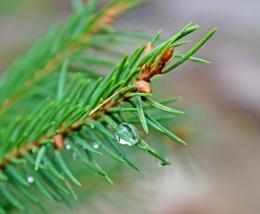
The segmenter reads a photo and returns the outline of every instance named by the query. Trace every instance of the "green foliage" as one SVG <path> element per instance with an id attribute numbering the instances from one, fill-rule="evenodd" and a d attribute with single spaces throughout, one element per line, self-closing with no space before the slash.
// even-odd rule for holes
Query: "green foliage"
<path id="1" fill-rule="evenodd" d="M 159 67 L 165 52 L 170 48 L 176 48 L 189 43 L 182 39 L 198 29 L 197 25 L 188 24 L 179 33 L 145 53 L 145 48 L 148 41 L 155 45 L 159 40 L 160 32 L 153 37 L 130 32 L 117 30 L 107 25 L 104 18 L 116 18 L 117 14 L 111 14 L 111 8 L 119 8 L 118 13 L 135 5 L 140 1 L 127 0 L 114 1 L 98 10 L 99 0 L 92 0 L 84 7 L 80 1 L 74 0 L 73 4 L 74 12 L 64 25 L 55 27 L 44 39 L 40 41 L 20 60 L 11 65 L 0 83 L 0 117 L 1 121 L 0 144 L 0 194 L 3 199 L 0 203 L 0 213 L 5 213 L 14 208 L 26 212 L 28 206 L 33 203 L 43 209 L 41 205 L 42 198 L 64 202 L 67 206 L 71 206 L 69 197 L 78 198 L 72 186 L 81 186 L 81 181 L 77 176 L 68 151 L 72 153 L 73 161 L 82 163 L 86 170 L 90 170 L 102 176 L 108 183 L 113 183 L 107 172 L 100 165 L 103 157 L 107 157 L 140 171 L 139 167 L 129 158 L 127 146 L 122 144 L 119 138 L 123 136 L 124 141 L 137 143 L 131 143 L 135 148 L 148 153 L 157 159 L 164 165 L 170 164 L 168 160 L 145 142 L 145 137 L 151 128 L 179 143 L 186 145 L 184 141 L 166 128 L 159 120 L 165 116 L 163 112 L 177 116 L 182 115 L 182 111 L 166 106 L 177 98 L 160 102 L 153 100 L 151 94 L 138 91 L 137 80 L 144 67 Z M 209 61 L 192 56 L 216 32 L 215 28 L 189 51 L 185 55 L 176 50 L 170 59 L 162 69 L 161 74 L 167 73 L 188 60 L 204 63 Z M 130 39 L 145 40 L 145 45 L 135 50 L 131 56 L 120 54 L 121 60 L 118 64 L 114 63 L 119 57 L 110 60 L 107 55 L 112 55 L 116 45 L 126 42 Z M 140 130 L 140 139 L 132 141 L 138 134 L 135 128 L 128 128 L 134 125 L 126 126 L 122 136 L 118 136 L 120 124 L 124 123 L 128 124 L 138 120 L 145 133 Z M 113 71 L 104 77 L 95 73 L 97 65 Z M 154 111 L 160 111 L 159 117 L 154 115 Z M 32 197 L 36 191 L 41 193 Z M 94 57 L 93 50 L 98 56 Z"/>

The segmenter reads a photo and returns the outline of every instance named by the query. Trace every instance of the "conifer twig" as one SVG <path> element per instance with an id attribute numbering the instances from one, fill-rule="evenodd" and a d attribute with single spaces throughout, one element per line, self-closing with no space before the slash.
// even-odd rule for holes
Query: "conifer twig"
<path id="1" fill-rule="evenodd" d="M 141 68 L 141 72 L 136 78 L 136 83 L 135 81 L 136 86 L 126 86 L 122 88 L 113 94 L 94 108 L 89 114 L 89 115 L 85 121 L 79 120 L 73 124 L 67 130 L 63 130 L 61 126 L 58 133 L 53 133 L 46 136 L 42 136 L 39 140 L 27 143 L 23 146 L 18 149 L 18 151 L 13 151 L 6 155 L 6 158 L 0 162 L 0 169 L 2 169 L 14 158 L 21 158 L 25 153 L 30 153 L 32 149 L 36 147 L 38 148 L 42 146 L 41 142 L 48 139 L 53 137 L 55 145 L 57 149 L 63 149 L 64 144 L 62 139 L 72 132 L 79 131 L 82 126 L 86 122 L 98 119 L 102 116 L 95 117 L 95 114 L 102 108 L 101 114 L 105 114 L 112 108 L 124 102 L 130 98 L 127 98 L 127 94 L 138 91 L 146 93 L 150 93 L 150 84 L 148 83 L 152 77 L 161 73 L 164 67 L 170 59 L 173 54 L 173 49 L 171 48 L 165 51 L 162 55 L 160 61 L 156 67 L 153 63 L 149 68 L 145 66 Z M 116 102 L 111 102 L 115 97 L 126 91 L 128 92 L 121 99 Z M 149 90 L 144 90 L 144 83 L 146 83 Z M 150 43 L 146 46 L 149 47 Z M 63 123 L 63 127 L 65 126 Z"/>
<path id="2" fill-rule="evenodd" d="M 9 113 L 2 117 L 2 129 L 0 133 L 1 144 L 0 155 L 0 196 L 4 197 L 4 201 L 0 201 L 0 213 L 5 213 L 6 205 L 12 208 L 24 209 L 24 196 L 31 196 L 31 192 L 35 187 L 49 199 L 68 202 L 64 192 L 78 199 L 69 182 L 81 186 L 80 182 L 71 170 L 72 166 L 68 165 L 63 159 L 66 153 L 62 150 L 71 150 L 73 156 L 85 166 L 103 176 L 109 183 L 113 183 L 106 173 L 97 162 L 99 155 L 105 155 L 127 165 L 140 172 L 139 167 L 129 159 L 122 146 L 132 146 L 148 153 L 160 161 L 160 165 L 166 165 L 170 164 L 169 160 L 152 148 L 144 139 L 132 123 L 137 118 L 145 133 L 149 132 L 148 126 L 170 138 L 175 142 L 186 145 L 186 143 L 163 125 L 160 121 L 165 115 L 161 114 L 153 115 L 154 111 L 161 111 L 173 115 L 182 115 L 182 111 L 166 106 L 170 102 L 160 102 L 150 99 L 152 90 L 151 81 L 154 76 L 166 73 L 180 65 L 188 60 L 204 63 L 209 62 L 193 56 L 216 31 L 216 28 L 211 31 L 184 55 L 174 49 L 188 42 L 179 40 L 198 29 L 198 25 L 188 24 L 178 33 L 156 47 L 154 47 L 160 36 L 160 32 L 153 37 L 148 44 L 137 48 L 131 56 L 126 55 L 114 68 L 110 74 L 104 77 L 91 77 L 87 74 L 72 74 L 69 64 L 75 57 L 84 57 L 85 53 L 79 51 L 84 49 L 86 43 L 96 43 L 91 40 L 92 36 L 102 29 L 109 30 L 102 27 L 110 23 L 130 5 L 136 0 L 113 0 L 112 4 L 89 18 L 92 24 L 88 25 L 88 30 L 77 28 L 82 33 L 76 39 L 71 35 L 71 31 L 67 32 L 69 38 L 47 41 L 48 46 L 44 50 L 42 54 L 37 55 L 38 63 L 42 60 L 43 64 L 33 66 L 28 75 L 20 72 L 31 66 L 30 60 L 41 46 L 37 46 L 13 71 L 6 79 L 6 84 L 2 80 L 0 87 L 3 91 L 0 95 L 0 100 L 5 100 L 4 108 L 10 107 L 25 94 L 30 98 L 18 103 L 13 109 L 15 114 Z M 39 81 L 60 66 L 61 68 L 60 74 L 53 79 L 48 79 L 43 83 Z M 44 96 L 40 93 L 29 94 L 23 93 L 30 88 L 47 92 Z M 49 45 L 56 44 L 56 50 L 48 56 Z M 49 83 L 55 83 L 55 92 L 51 90 L 45 90 Z M 12 91 L 12 86 L 21 78 L 21 82 Z M 20 107 L 25 108 L 22 115 L 17 111 Z M 76 22 L 73 17 L 72 26 L 81 18 L 76 16 Z M 91 0 L 95 7 L 99 0 Z M 48 98 L 44 101 L 40 100 L 48 94 Z M 96 59 L 96 64 L 104 62 Z M 29 75 L 33 75 L 32 79 L 27 80 Z M 0 107 L 0 114 L 5 112 Z M 64 46 L 58 44 L 65 41 Z M 20 86 L 24 87 L 17 93 Z M 30 186 L 35 180 L 35 186 Z M 33 106 L 27 109 L 28 104 Z M 99 36 L 98 41 L 103 41 Z M 102 48 L 103 43 L 98 45 Z"/>

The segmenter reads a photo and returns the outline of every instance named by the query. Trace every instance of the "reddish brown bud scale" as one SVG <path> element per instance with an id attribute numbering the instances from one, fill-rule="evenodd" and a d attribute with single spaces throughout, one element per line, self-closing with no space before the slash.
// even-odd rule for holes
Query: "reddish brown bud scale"
<path id="1" fill-rule="evenodd" d="M 78 129 L 80 126 L 82 122 L 83 121 L 79 120 L 78 121 L 71 125 L 70 129 L 73 131 L 79 130 Z"/>
<path id="2" fill-rule="evenodd" d="M 141 69 L 142 74 L 143 73 L 146 73 L 148 71 L 149 67 L 148 66 L 144 64 Z"/>
<path id="3" fill-rule="evenodd" d="M 54 143 L 56 148 L 60 150 L 61 149 L 64 147 L 64 142 L 63 135 L 62 134 L 58 134 L 54 136 Z"/>
<path id="4" fill-rule="evenodd" d="M 147 81 L 141 80 L 140 80 L 136 82 L 137 87 L 138 85 L 137 91 L 141 93 L 151 93 L 152 89 L 151 91 L 151 87 L 150 85 Z"/>
<path id="5" fill-rule="evenodd" d="M 174 48 L 170 48 L 166 50 L 162 57 L 161 61 L 164 63 L 168 62 L 171 58 L 173 54 L 174 50 Z"/>
<path id="6" fill-rule="evenodd" d="M 112 17 L 108 17 L 110 16 L 106 17 L 103 19 L 103 23 L 107 24 L 108 25 L 112 24 L 114 20 L 114 18 Z"/>

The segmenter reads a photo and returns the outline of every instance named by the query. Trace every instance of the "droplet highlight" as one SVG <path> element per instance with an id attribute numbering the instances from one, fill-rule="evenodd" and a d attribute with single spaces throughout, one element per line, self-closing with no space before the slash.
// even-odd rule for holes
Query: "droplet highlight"
<path id="1" fill-rule="evenodd" d="M 70 143 L 66 142 L 65 145 L 65 149 L 67 150 L 71 150 L 71 148 L 72 148 Z"/>
<path id="2" fill-rule="evenodd" d="M 134 125 L 127 123 L 123 123 L 119 124 L 116 130 L 115 136 L 118 143 L 124 145 L 128 146 L 132 146 L 138 143 L 140 139 L 139 133 L 137 129 Z"/>
<path id="3" fill-rule="evenodd" d="M 97 143 L 93 143 L 92 146 L 94 149 L 99 149 L 99 144 Z"/>
<path id="4" fill-rule="evenodd" d="M 27 182 L 30 184 L 34 183 L 34 179 L 33 176 L 29 175 L 27 177 Z"/>
<path id="5" fill-rule="evenodd" d="M 74 151 L 72 154 L 72 158 L 73 160 L 77 160 L 77 155 Z"/>
<path id="6" fill-rule="evenodd" d="M 161 161 L 156 159 L 157 165 L 159 167 L 163 167 L 169 165 L 169 161 L 166 157 L 165 161 Z"/>

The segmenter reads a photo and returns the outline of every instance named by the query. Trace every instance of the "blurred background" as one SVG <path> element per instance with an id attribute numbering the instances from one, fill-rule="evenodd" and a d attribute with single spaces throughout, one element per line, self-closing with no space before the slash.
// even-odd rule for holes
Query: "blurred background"
<path id="1" fill-rule="evenodd" d="M 179 133 L 188 139 L 190 146 L 183 148 L 169 144 L 173 151 L 170 156 L 173 165 L 165 168 L 158 167 L 155 162 L 143 161 L 144 174 L 126 171 L 126 181 L 107 188 L 105 195 L 107 199 L 98 195 L 91 199 L 91 204 L 76 203 L 76 210 L 69 211 L 60 206 L 53 213 L 130 213 L 179 214 L 228 214 L 232 213 L 243 214 L 258 214 L 260 209 L 260 172 L 259 168 L 260 158 L 260 107 L 260 59 L 260 21 L 260 0 L 221 0 L 217 1 L 201 0 L 194 1 L 184 0 L 152 0 L 147 3 L 123 16 L 116 24 L 119 28 L 131 30 L 138 30 L 153 34 L 163 28 L 164 37 L 171 36 L 190 21 L 201 26 L 201 30 L 192 36 L 192 40 L 196 41 L 214 26 L 219 27 L 218 33 L 201 50 L 197 55 L 209 59 L 212 63 L 208 65 L 204 65 L 193 63 L 187 63 L 179 69 L 175 74 L 171 73 L 167 76 L 155 82 L 157 96 L 183 96 L 182 100 L 178 105 L 187 112 L 186 116 L 176 128 Z M 69 0 L 0 0 L 0 71 L 4 72 L 12 60 L 18 58 L 30 47 L 32 43 L 46 33 L 52 24 L 63 20 L 68 16 L 70 9 Z M 124 195 L 120 201 L 118 195 Z M 88 210 L 94 205 L 96 209 Z M 161 143 L 159 138 L 157 143 Z"/>

